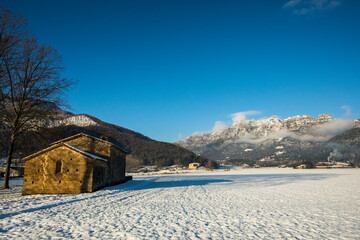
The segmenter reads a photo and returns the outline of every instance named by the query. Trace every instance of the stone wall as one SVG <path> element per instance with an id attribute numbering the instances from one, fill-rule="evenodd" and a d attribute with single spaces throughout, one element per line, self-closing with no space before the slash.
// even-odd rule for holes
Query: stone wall
<path id="1" fill-rule="evenodd" d="M 96 161 L 94 161 L 93 167 L 93 171 L 92 190 L 93 192 L 109 185 L 108 182 L 108 168 L 107 164 L 100 164 Z"/>
<path id="2" fill-rule="evenodd" d="M 23 188 L 23 195 L 45 193 L 49 194 L 56 193 L 71 193 L 92 192 L 93 190 L 92 182 L 93 176 L 93 167 L 99 165 L 106 169 L 106 163 L 104 162 L 92 159 L 65 146 L 61 146 L 51 150 L 26 161 L 25 164 L 25 168 Z M 96 187 L 106 184 L 97 182 Z"/>
<path id="3" fill-rule="evenodd" d="M 42 193 L 47 194 L 72 193 L 91 192 L 95 191 L 106 186 L 118 184 L 126 181 L 125 175 L 126 157 L 126 153 L 112 144 L 101 140 L 84 135 L 64 142 L 69 145 L 91 154 L 98 156 L 107 160 L 107 162 L 93 158 L 76 150 L 63 145 L 57 147 L 54 144 L 53 148 L 25 161 L 25 169 L 23 189 L 23 195 Z"/>
<path id="4" fill-rule="evenodd" d="M 108 185 L 113 185 L 125 182 L 125 171 L 126 157 L 126 153 L 121 150 L 112 144 L 101 140 L 84 135 L 64 142 L 68 144 L 82 150 L 95 155 L 99 156 L 108 160 L 109 167 L 106 174 L 110 177 L 107 180 Z"/>
<path id="5" fill-rule="evenodd" d="M 126 157 L 126 153 L 125 153 L 116 147 L 115 146 L 111 146 L 110 163 L 109 161 L 110 169 L 110 179 L 111 177 L 110 184 L 113 185 L 118 184 L 126 181 L 125 178 L 125 171 Z"/>
<path id="6" fill-rule="evenodd" d="M 111 153 L 110 148 L 112 144 L 84 135 L 64 142 L 74 147 L 82 150 L 89 153 L 99 156 L 103 158 L 110 159 L 110 155 Z"/>

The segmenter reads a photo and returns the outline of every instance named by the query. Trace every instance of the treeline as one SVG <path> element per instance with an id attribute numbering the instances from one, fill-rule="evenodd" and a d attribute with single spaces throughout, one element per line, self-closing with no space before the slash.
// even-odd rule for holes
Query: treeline
<path id="1" fill-rule="evenodd" d="M 250 167 L 277 167 L 281 166 L 286 167 L 290 167 L 294 168 L 300 165 L 306 165 L 306 168 L 313 168 L 315 165 L 312 161 L 308 160 L 274 160 L 264 161 L 245 159 L 230 159 L 225 162 L 225 163 L 233 166 L 244 166 L 245 164 L 249 166 Z"/>

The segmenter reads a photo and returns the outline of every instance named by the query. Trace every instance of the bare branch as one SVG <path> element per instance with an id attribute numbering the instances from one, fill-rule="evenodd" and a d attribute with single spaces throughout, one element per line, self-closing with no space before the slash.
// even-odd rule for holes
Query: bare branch
<path id="1" fill-rule="evenodd" d="M 62 64 L 61 57 L 56 50 L 48 46 L 38 44 L 36 39 L 24 37 L 28 35 L 22 30 L 24 25 L 24 20 L 11 13 L 0 8 L 0 117 L 1 123 L 10 136 L 7 169 L 9 168 L 15 143 L 18 137 L 23 134 L 30 131 L 35 132 L 42 127 L 46 121 L 50 120 L 55 111 L 54 110 L 66 104 L 63 99 L 63 92 L 75 82 L 71 80 L 60 77 L 64 68 Z M 5 180 L 3 188 L 7 188 Z"/>

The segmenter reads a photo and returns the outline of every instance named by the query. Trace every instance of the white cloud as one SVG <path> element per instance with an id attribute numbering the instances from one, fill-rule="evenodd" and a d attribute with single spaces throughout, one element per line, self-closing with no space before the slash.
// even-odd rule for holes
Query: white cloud
<path id="1" fill-rule="evenodd" d="M 354 127 L 354 121 L 349 119 L 335 119 L 335 120 L 325 123 L 319 126 L 314 132 L 329 139 L 337 135 Z"/>
<path id="2" fill-rule="evenodd" d="M 262 113 L 258 111 L 250 110 L 252 111 L 247 111 L 234 113 L 230 115 L 232 119 L 234 125 L 235 124 L 239 123 L 247 119 L 248 116 L 258 115 Z"/>
<path id="3" fill-rule="evenodd" d="M 204 132 L 198 131 L 195 132 L 190 135 L 191 136 L 201 136 L 207 134 L 215 133 L 220 133 L 227 129 L 229 127 L 225 122 L 221 121 L 216 121 L 212 129 L 212 130 Z M 239 123 L 242 121 L 246 120 L 248 116 L 258 115 L 262 112 L 250 110 L 252 111 L 247 111 L 234 113 L 229 116 L 232 118 L 233 124 Z M 181 140 L 180 136 L 179 134 L 179 139 Z"/>
<path id="4" fill-rule="evenodd" d="M 220 133 L 224 131 L 224 130 L 228 128 L 227 124 L 224 122 L 220 121 L 216 121 L 212 130 L 212 133 Z"/>
<path id="5" fill-rule="evenodd" d="M 344 117 L 348 117 L 352 116 L 351 107 L 347 105 L 343 105 L 341 108 L 345 110 L 345 113 L 343 115 Z"/>
<path id="6" fill-rule="evenodd" d="M 332 161 L 336 161 L 338 159 L 342 157 L 342 155 L 339 151 L 338 149 L 334 149 L 334 151 L 329 154 L 328 159 L 327 157 L 328 162 Z"/>
<path id="7" fill-rule="evenodd" d="M 197 131 L 191 134 L 190 136 L 200 136 L 213 133 L 220 133 L 224 131 L 224 130 L 228 128 L 227 124 L 225 122 L 221 121 L 216 121 L 212 129 L 213 130 L 203 132 L 201 131 Z"/>
<path id="8" fill-rule="evenodd" d="M 209 132 L 207 132 L 196 131 L 189 136 L 200 136 L 205 134 Z"/>
<path id="9" fill-rule="evenodd" d="M 311 5 L 317 9 L 331 9 L 336 7 L 340 5 L 341 4 L 339 0 L 311 0 L 313 1 L 309 1 Z"/>
<path id="10" fill-rule="evenodd" d="M 295 6 L 301 2 L 301 0 L 292 0 L 288 1 L 286 4 L 285 3 L 283 7 L 286 8 L 290 7 L 294 7 Z"/>
<path id="11" fill-rule="evenodd" d="M 286 2 L 283 6 L 283 8 L 287 9 L 291 9 L 294 14 L 300 15 L 304 15 L 309 14 L 316 11 L 328 10 L 333 9 L 341 5 L 341 0 L 291 0 Z"/>
<path id="12" fill-rule="evenodd" d="M 181 140 L 183 139 L 183 134 L 181 133 L 178 134 L 178 139 Z"/>

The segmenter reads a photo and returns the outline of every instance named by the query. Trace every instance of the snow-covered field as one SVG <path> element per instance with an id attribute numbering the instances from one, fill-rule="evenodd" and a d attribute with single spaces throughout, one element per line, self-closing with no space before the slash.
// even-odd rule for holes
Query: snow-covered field
<path id="1" fill-rule="evenodd" d="M 360 239 L 360 169 L 308 170 L 278 169 L 249 169 L 236 171 L 201 172 L 194 174 L 146 176 L 136 176 L 133 181 L 120 185 L 103 189 L 94 193 L 73 195 L 41 195 L 20 197 L 20 187 L 16 187 L 11 191 L 0 191 L 0 239 L 60 239 L 64 238 L 87 239 L 290 239 Z"/>

